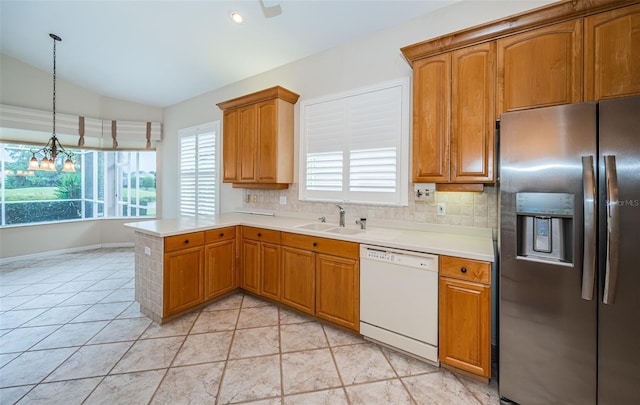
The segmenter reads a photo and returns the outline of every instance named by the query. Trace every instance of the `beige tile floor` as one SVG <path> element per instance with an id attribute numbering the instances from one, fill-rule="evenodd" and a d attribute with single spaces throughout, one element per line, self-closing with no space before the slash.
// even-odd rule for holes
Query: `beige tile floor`
<path id="1" fill-rule="evenodd" d="M 0 404 L 225 404 L 229 403 L 329 405 L 350 404 L 499 404 L 495 384 L 484 385 L 366 341 L 361 338 L 293 311 L 239 292 L 224 298 L 203 309 L 161 326 L 141 314 L 134 300 L 134 259 L 133 248 L 95 250 L 52 257 L 5 262 L 0 268 Z"/>

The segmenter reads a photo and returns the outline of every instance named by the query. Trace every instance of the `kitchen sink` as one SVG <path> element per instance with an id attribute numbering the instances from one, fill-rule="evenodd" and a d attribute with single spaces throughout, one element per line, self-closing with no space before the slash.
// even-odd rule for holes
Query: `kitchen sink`
<path id="1" fill-rule="evenodd" d="M 354 235 L 363 232 L 363 230 L 356 228 L 336 227 L 334 228 L 329 229 L 325 232 L 331 233 L 349 235 Z"/>
<path id="2" fill-rule="evenodd" d="M 332 224 L 322 223 L 317 222 L 319 223 L 312 223 L 296 226 L 296 228 L 309 230 L 322 231 L 326 231 L 330 229 L 335 228 L 336 225 Z"/>

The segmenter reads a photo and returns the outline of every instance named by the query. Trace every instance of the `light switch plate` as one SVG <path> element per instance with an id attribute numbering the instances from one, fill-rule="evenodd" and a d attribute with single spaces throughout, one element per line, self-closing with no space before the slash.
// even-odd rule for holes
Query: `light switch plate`
<path id="1" fill-rule="evenodd" d="M 433 202 L 435 194 L 435 183 L 414 183 L 414 201 L 419 202 Z"/>
<path id="2" fill-rule="evenodd" d="M 285 196 L 280 196 L 280 204 L 282 205 L 286 205 L 287 203 L 287 197 Z"/>
<path id="3" fill-rule="evenodd" d="M 437 206 L 437 216 L 445 216 L 446 214 L 446 203 L 438 203 Z"/>

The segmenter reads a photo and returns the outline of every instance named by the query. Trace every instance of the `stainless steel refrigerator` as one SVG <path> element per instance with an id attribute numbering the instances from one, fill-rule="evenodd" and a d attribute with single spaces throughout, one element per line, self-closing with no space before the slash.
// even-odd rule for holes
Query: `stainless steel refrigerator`
<path id="1" fill-rule="evenodd" d="M 500 205 L 499 362 L 499 389 L 501 398 L 523 404 L 640 404 L 640 97 L 629 97 L 591 103 L 582 103 L 507 113 L 500 118 Z"/>

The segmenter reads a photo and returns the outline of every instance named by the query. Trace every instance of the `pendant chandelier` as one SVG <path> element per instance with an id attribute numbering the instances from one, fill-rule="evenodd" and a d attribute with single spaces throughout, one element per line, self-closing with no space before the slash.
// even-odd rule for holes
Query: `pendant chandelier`
<path id="1" fill-rule="evenodd" d="M 31 149 L 32 157 L 29 163 L 28 170 L 56 171 L 56 160 L 58 156 L 65 155 L 66 159 L 64 160 L 62 172 L 75 172 L 75 167 L 72 158 L 73 154 L 65 149 L 60 143 L 56 135 L 56 41 L 62 41 L 60 37 L 54 34 L 48 34 L 53 40 L 53 91 L 52 95 L 53 115 L 53 122 L 52 135 L 48 142 L 43 148 L 36 150 Z M 42 158 L 38 163 L 38 157 Z"/>

